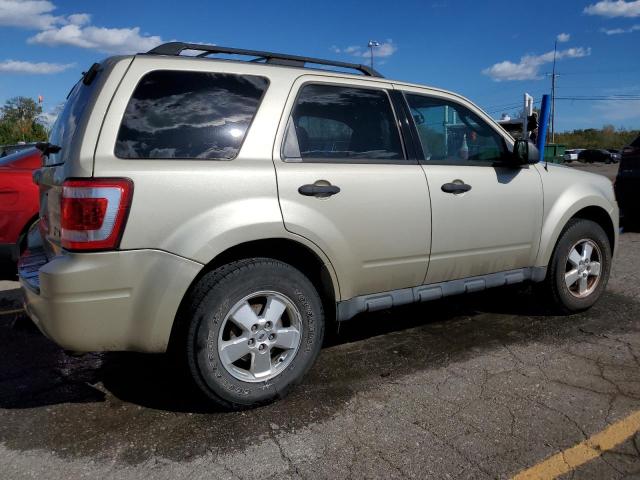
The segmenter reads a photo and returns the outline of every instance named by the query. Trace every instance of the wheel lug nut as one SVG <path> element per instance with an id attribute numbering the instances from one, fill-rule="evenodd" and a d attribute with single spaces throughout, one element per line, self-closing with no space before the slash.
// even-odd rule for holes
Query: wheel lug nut
<path id="1" fill-rule="evenodd" d="M 249 339 L 248 342 L 248 343 L 251 347 L 255 342 L 255 340 L 253 339 Z"/>
<path id="2" fill-rule="evenodd" d="M 266 328 L 270 328 L 272 325 L 273 324 L 269 321 L 267 321 L 265 325 Z"/>
<path id="3" fill-rule="evenodd" d="M 257 331 L 258 327 L 258 326 L 259 325 L 256 324 L 252 325 L 251 330 L 253 332 Z"/>
<path id="4" fill-rule="evenodd" d="M 259 347 L 259 350 L 262 351 L 265 349 L 265 345 L 263 344 L 262 343 Z"/>
<path id="5" fill-rule="evenodd" d="M 270 339 L 268 340 L 274 340 L 276 336 L 274 335 L 276 334 L 271 333 L 273 334 L 270 334 L 268 338 Z"/>

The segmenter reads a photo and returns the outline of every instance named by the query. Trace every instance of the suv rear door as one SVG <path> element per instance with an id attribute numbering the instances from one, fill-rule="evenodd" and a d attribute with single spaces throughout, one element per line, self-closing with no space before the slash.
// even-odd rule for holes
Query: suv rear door
<path id="1" fill-rule="evenodd" d="M 403 146 L 403 140 L 390 96 L 391 84 L 371 81 L 309 75 L 296 79 L 288 100 L 274 150 L 280 204 L 286 229 L 305 237 L 319 246 L 331 260 L 338 276 L 342 300 L 360 295 L 421 285 L 427 268 L 431 232 L 428 188 L 424 174 L 416 159 L 408 159 Z"/>
<path id="2" fill-rule="evenodd" d="M 425 89 L 410 89 L 404 91 L 422 152 L 421 162 L 430 188 L 432 212 L 432 235 L 429 267 L 425 283 L 433 283 L 501 272 L 533 266 L 538 249 L 542 224 L 543 195 L 541 178 L 534 165 L 506 166 L 503 162 L 511 147 L 503 134 L 471 104 L 451 94 Z M 462 186 L 469 191 L 457 190 Z"/>

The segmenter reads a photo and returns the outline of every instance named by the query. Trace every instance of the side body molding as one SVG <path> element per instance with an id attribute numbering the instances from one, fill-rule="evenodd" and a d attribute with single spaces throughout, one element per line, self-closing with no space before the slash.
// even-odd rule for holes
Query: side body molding
<path id="1" fill-rule="evenodd" d="M 386 309 L 397 306 L 440 299 L 449 296 L 480 291 L 489 288 L 497 287 L 519 283 L 529 280 L 538 282 L 545 279 L 547 267 L 528 267 L 518 269 L 432 284 L 360 296 L 344 301 L 338 302 L 337 307 L 338 321 L 344 321 L 350 319 L 359 313 Z"/>

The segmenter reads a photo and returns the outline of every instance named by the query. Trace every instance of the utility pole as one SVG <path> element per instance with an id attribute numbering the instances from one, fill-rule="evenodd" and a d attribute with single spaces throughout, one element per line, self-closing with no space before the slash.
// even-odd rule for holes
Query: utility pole
<path id="1" fill-rule="evenodd" d="M 368 47 L 370 50 L 370 63 L 372 70 L 373 68 L 373 56 L 374 58 L 373 50 L 375 47 L 379 47 L 380 45 L 380 43 L 379 42 L 370 40 L 368 43 Z"/>
<path id="2" fill-rule="evenodd" d="M 555 143 L 555 95 L 556 71 L 556 66 L 557 44 L 557 38 L 554 44 L 554 53 L 552 74 L 551 103 L 551 143 Z"/>

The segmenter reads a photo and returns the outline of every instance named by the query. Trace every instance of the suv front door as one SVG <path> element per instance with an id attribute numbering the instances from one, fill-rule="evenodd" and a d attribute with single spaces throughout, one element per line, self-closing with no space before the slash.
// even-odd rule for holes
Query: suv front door
<path id="1" fill-rule="evenodd" d="M 416 159 L 407 159 L 398 123 L 389 94 L 392 86 L 386 83 L 305 75 L 296 81 L 289 97 L 274 153 L 280 204 L 286 229 L 307 238 L 319 246 L 331 260 L 339 280 L 341 299 L 420 285 L 426 274 L 430 244 L 430 210 L 428 188 L 424 173 Z"/>
<path id="2" fill-rule="evenodd" d="M 418 89 L 404 92 L 422 151 L 421 163 L 430 188 L 432 211 L 432 237 L 430 261 L 425 283 L 433 283 L 501 272 L 533 266 L 539 245 L 543 211 L 543 196 L 541 179 L 534 165 L 508 166 L 504 161 L 510 150 L 505 137 L 480 111 L 458 98 L 441 92 L 426 92 Z"/>

